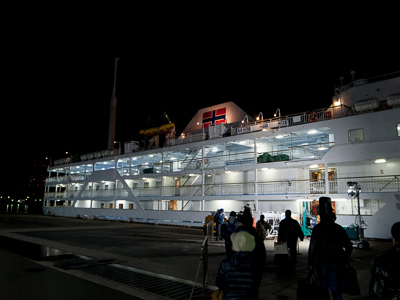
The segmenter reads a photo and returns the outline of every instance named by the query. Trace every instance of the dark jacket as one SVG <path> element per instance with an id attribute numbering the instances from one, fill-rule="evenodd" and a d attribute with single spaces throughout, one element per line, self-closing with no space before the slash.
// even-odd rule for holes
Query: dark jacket
<path id="1" fill-rule="evenodd" d="M 299 224 L 297 220 L 290 218 L 285 218 L 280 222 L 278 236 L 278 242 L 287 242 L 287 246 L 290 248 L 292 247 L 296 247 L 298 238 L 299 236 L 302 241 L 304 239 L 304 235 Z"/>
<path id="2" fill-rule="evenodd" d="M 315 266 L 319 262 L 335 264 L 345 264 L 349 258 L 352 251 L 352 244 L 346 232 L 342 226 L 331 221 L 326 222 L 322 221 L 313 228 L 308 253 L 309 267 L 311 265 Z"/>
<path id="3" fill-rule="evenodd" d="M 217 213 L 214 217 L 214 220 L 218 226 L 218 224 L 223 224 L 224 215 L 219 213 L 218 211 Z"/>
<path id="4" fill-rule="evenodd" d="M 387 251 L 377 256 L 374 261 L 371 273 L 371 279 L 369 287 L 369 294 L 371 299 L 392 299 L 396 292 L 400 294 L 400 244 L 397 244 Z"/>
<path id="5" fill-rule="evenodd" d="M 273 229 L 272 228 L 270 224 L 264 220 L 259 220 L 256 224 L 256 231 L 257 233 L 263 240 L 268 236 L 269 230 Z"/>
<path id="6" fill-rule="evenodd" d="M 225 259 L 221 262 L 216 280 L 217 287 L 224 292 L 224 299 L 237 300 L 258 299 L 258 291 L 261 281 L 262 272 L 260 269 L 259 265 L 252 252 L 235 252 L 230 260 Z"/>

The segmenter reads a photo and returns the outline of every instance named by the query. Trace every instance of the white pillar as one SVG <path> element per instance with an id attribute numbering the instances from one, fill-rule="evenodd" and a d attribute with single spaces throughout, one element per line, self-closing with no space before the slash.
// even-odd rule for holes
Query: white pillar
<path id="1" fill-rule="evenodd" d="M 254 175 L 255 193 L 255 201 L 256 209 L 259 210 L 258 203 L 258 180 L 257 163 L 257 154 L 256 137 L 254 140 L 254 164 L 252 165 L 256 166 L 254 168 Z"/>
<path id="2" fill-rule="evenodd" d="M 329 183 L 328 165 L 327 163 L 324 163 L 325 175 L 325 194 L 330 194 Z"/>

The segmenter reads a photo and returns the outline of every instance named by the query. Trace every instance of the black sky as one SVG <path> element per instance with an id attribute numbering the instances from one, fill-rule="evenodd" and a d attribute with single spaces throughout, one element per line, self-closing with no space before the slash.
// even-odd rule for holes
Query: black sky
<path id="1" fill-rule="evenodd" d="M 356 79 L 372 77 L 400 70 L 398 51 L 396 47 L 388 47 L 386 29 L 366 28 L 356 34 L 333 27 L 325 28 L 319 24 L 293 24 L 287 27 L 260 22 L 256 25 L 240 26 L 224 24 L 217 27 L 161 22 L 150 25 L 134 26 L 105 33 L 95 27 L 80 31 L 71 32 L 64 27 L 55 37 L 48 32 L 40 33 L 27 32 L 19 41 L 10 43 L 9 55 L 5 57 L 7 68 L 3 70 L 4 91 L 2 120 L 3 128 L 2 158 L 7 158 L 3 168 L 12 174 L 19 173 L 25 165 L 49 156 L 54 160 L 65 156 L 64 151 L 83 154 L 107 148 L 109 111 L 113 82 L 115 57 L 119 57 L 117 76 L 117 115 L 116 140 L 123 142 L 142 139 L 138 131 L 146 126 L 147 115 L 160 120 L 163 111 L 167 111 L 179 134 L 199 109 L 231 100 L 254 117 L 261 111 L 265 118 L 272 117 L 278 107 L 283 115 L 329 107 L 335 85 L 340 85 L 339 77 L 343 76 L 345 85 L 351 81 L 350 72 L 354 70 Z"/>

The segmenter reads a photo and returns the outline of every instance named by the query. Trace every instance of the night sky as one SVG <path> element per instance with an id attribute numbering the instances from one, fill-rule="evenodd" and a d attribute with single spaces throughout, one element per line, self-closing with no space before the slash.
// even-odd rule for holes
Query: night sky
<path id="1" fill-rule="evenodd" d="M 26 35 L 27 39 L 11 45 L 6 59 L 7 71 L 3 70 L 3 76 L 7 75 L 4 88 L 7 92 L 3 97 L 2 121 L 3 143 L 2 152 L 4 185 L 9 180 L 26 176 L 27 166 L 48 156 L 55 160 L 66 156 L 65 151 L 82 154 L 107 148 L 110 101 L 112 93 L 115 57 L 119 57 L 117 75 L 117 115 L 116 140 L 120 142 L 143 139 L 138 130 L 147 128 L 146 120 L 149 115 L 158 122 L 162 122 L 162 114 L 165 110 L 175 124 L 178 136 L 199 109 L 231 100 L 254 118 L 262 111 L 265 118 L 270 118 L 280 108 L 282 116 L 330 106 L 335 85 L 340 86 L 339 77 L 344 76 L 344 85 L 351 82 L 351 71 L 355 70 L 355 80 L 400 71 L 398 47 L 387 47 L 394 41 L 385 42 L 386 34 L 377 28 L 367 28 L 356 34 L 345 34 L 335 27 L 323 30 L 316 24 L 293 26 L 287 29 L 265 26 L 230 27 L 226 24 L 218 28 L 195 26 L 174 23 L 172 27 L 166 24 L 134 28 L 121 34 L 118 30 L 104 34 L 92 29 L 73 34 L 64 29 L 54 38 L 50 34 Z"/>

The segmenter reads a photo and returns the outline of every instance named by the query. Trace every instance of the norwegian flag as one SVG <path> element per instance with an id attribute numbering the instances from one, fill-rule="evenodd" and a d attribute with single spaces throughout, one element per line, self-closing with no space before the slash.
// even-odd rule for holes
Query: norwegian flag
<path id="1" fill-rule="evenodd" d="M 226 108 L 222 108 L 216 110 L 210 111 L 203 113 L 203 120 L 202 122 L 204 126 L 204 128 L 208 128 L 210 126 L 214 125 L 225 124 L 226 122 Z"/>

